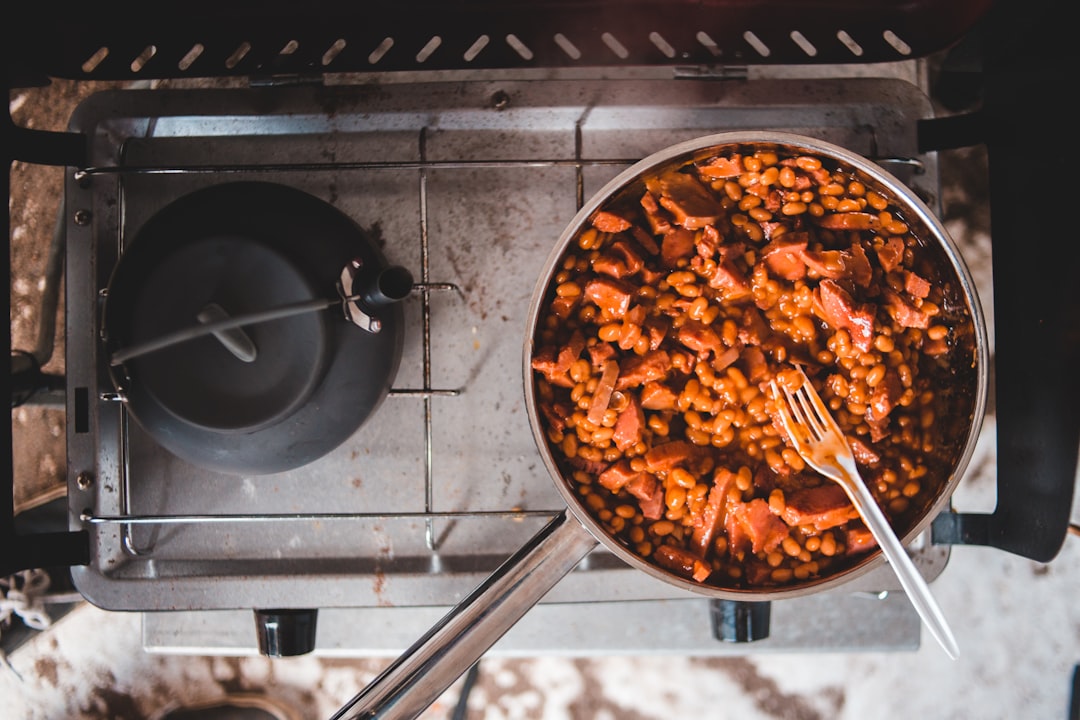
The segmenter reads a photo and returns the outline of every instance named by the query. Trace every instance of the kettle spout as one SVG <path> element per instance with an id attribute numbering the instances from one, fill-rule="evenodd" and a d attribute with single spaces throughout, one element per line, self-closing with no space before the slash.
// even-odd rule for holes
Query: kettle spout
<path id="1" fill-rule="evenodd" d="M 411 293 L 414 283 L 413 278 L 409 270 L 402 266 L 390 266 L 382 270 L 365 281 L 361 287 L 354 289 L 355 293 L 360 296 L 363 303 L 371 308 L 375 308 L 399 302 L 404 299 Z"/>

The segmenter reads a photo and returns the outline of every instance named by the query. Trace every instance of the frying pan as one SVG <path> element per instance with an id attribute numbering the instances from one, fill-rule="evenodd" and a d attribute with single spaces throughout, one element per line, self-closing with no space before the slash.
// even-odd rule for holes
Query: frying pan
<path id="1" fill-rule="evenodd" d="M 790 133 L 737 131 L 706 136 L 663 149 L 626 169 L 595 194 L 574 217 L 551 252 L 533 294 L 524 342 L 523 371 L 526 405 L 538 450 L 567 507 L 348 704 L 334 717 L 416 717 L 429 705 L 593 549 L 601 545 L 630 566 L 693 594 L 722 599 L 750 601 L 774 600 L 831 590 L 884 563 L 880 550 L 869 551 L 860 560 L 829 575 L 781 587 L 721 587 L 694 582 L 651 563 L 617 540 L 592 516 L 550 448 L 538 405 L 532 365 L 538 325 L 552 291 L 552 281 L 568 248 L 598 210 L 642 196 L 645 178 L 731 151 L 747 153 L 766 146 L 788 155 L 816 155 L 888 194 L 915 235 L 936 255 L 936 265 L 952 291 L 951 304 L 970 318 L 970 367 L 963 367 L 954 384 L 963 390 L 951 418 L 937 420 L 951 455 L 940 489 L 907 528 L 896 528 L 905 544 L 918 536 L 948 502 L 969 461 L 982 424 L 987 390 L 987 342 L 985 326 L 974 284 L 956 247 L 929 207 L 895 177 L 867 159 L 828 142 Z"/>

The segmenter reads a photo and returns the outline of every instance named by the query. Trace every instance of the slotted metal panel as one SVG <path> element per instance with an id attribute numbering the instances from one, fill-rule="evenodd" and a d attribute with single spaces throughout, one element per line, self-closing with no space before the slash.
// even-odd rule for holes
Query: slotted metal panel
<path id="1" fill-rule="evenodd" d="M 9 12 L 8 64 L 25 75 L 105 80 L 424 70 L 661 65 L 715 65 L 872 63 L 912 59 L 949 47 L 969 31 L 989 5 L 988 0 L 963 3 L 886 0 L 814 1 L 758 3 L 741 0 L 529 0 L 522 2 L 436 2 L 417 0 L 394 2 L 211 2 L 196 0 L 180 4 L 112 3 L 106 7 L 91 3 L 39 3 Z"/>

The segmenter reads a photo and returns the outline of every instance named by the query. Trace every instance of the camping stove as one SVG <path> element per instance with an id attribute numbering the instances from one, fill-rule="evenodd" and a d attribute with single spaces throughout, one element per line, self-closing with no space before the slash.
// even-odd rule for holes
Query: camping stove
<path id="1" fill-rule="evenodd" d="M 251 610 L 319 611 L 318 652 L 367 654 L 399 652 L 563 508 L 534 447 L 524 407 L 520 359 L 529 298 L 551 245 L 585 199 L 626 166 L 666 145 L 724 129 L 771 128 L 817 135 L 879 161 L 933 203 L 938 196 L 936 156 L 917 149 L 914 123 L 933 111 L 919 86 L 901 78 L 763 79 L 740 83 L 630 75 L 623 78 L 471 79 L 310 87 L 117 91 L 94 95 L 77 110 L 71 128 L 93 139 L 88 167 L 70 169 L 68 182 L 67 365 L 74 421 L 69 424 L 70 507 L 92 537 L 90 564 L 72 569 L 79 592 L 102 608 L 146 612 L 146 644 L 171 651 L 238 652 L 256 648 Z M 192 464 L 163 449 L 126 411 L 124 393 L 111 382 L 98 319 L 115 263 L 143 224 L 176 198 L 213 184 L 247 179 L 292 185 L 335 206 L 375 237 L 390 262 L 409 268 L 417 282 L 407 302 L 404 356 L 386 401 L 343 445 L 307 465 L 272 475 L 221 473 Z M 746 651 L 714 637 L 711 602 L 689 598 L 597 549 L 496 647 L 507 652 L 682 651 L 707 652 Z M 838 593 L 777 603 L 763 649 L 917 647 L 919 620 L 886 566 Z M 947 564 L 948 548 L 924 542 L 915 557 L 931 579 Z"/>

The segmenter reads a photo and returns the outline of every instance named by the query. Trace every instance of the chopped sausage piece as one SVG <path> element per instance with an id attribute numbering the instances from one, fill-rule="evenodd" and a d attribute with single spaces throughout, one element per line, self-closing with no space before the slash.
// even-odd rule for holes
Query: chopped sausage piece
<path id="1" fill-rule="evenodd" d="M 875 465 L 881 461 L 880 455 L 859 439 L 855 437 L 848 437 L 847 439 L 856 461 L 862 465 Z"/>
<path id="2" fill-rule="evenodd" d="M 747 307 L 744 312 L 742 325 L 738 328 L 738 338 L 744 345 L 761 345 L 762 341 L 770 332 L 769 326 L 759 312 L 754 307 Z"/>
<path id="3" fill-rule="evenodd" d="M 947 354 L 950 348 L 948 342 L 945 338 L 933 339 L 927 338 L 921 348 L 923 353 L 932 357 L 938 357 Z"/>
<path id="4" fill-rule="evenodd" d="M 639 276 L 642 283 L 648 286 L 655 286 L 667 273 L 662 270 L 652 269 L 647 265 L 642 268 Z"/>
<path id="5" fill-rule="evenodd" d="M 848 269 L 844 251 L 838 250 L 812 251 L 803 251 L 802 257 L 808 269 L 812 270 L 820 277 L 835 280 L 849 277 L 851 273 Z"/>
<path id="6" fill-rule="evenodd" d="M 694 527 L 691 547 L 704 557 L 714 542 L 718 529 L 723 526 L 725 522 L 729 491 L 735 484 L 737 477 L 736 473 L 722 467 L 715 472 L 713 484 L 702 512 L 694 518 Z"/>
<path id="7" fill-rule="evenodd" d="M 860 242 L 856 241 L 851 244 L 850 255 L 847 261 L 848 266 L 850 270 L 850 275 L 855 284 L 861 287 L 868 287 L 873 279 L 873 269 L 867 256 L 865 250 Z"/>
<path id="8" fill-rule="evenodd" d="M 863 212 L 847 212 L 845 213 L 830 213 L 815 219 L 818 226 L 829 230 L 854 230 L 859 231 L 876 229 L 880 223 L 876 215 Z"/>
<path id="9" fill-rule="evenodd" d="M 808 243 L 808 234 L 804 232 L 790 232 L 770 241 L 761 251 L 761 261 L 765 263 L 772 275 L 791 281 L 800 280 L 806 276 L 807 266 L 802 254 L 806 250 Z"/>
<path id="10" fill-rule="evenodd" d="M 751 382 L 756 383 L 766 378 L 769 372 L 768 363 L 764 353 L 758 346 L 747 346 L 743 352 L 741 357 L 747 379 Z"/>
<path id="11" fill-rule="evenodd" d="M 627 274 L 632 275 L 640 271 L 644 266 L 644 259 L 639 247 L 633 241 L 625 240 L 618 240 L 612 244 L 611 248 L 612 252 L 617 254 L 624 260 L 627 270 Z"/>
<path id="12" fill-rule="evenodd" d="M 741 503 L 735 502 L 730 504 L 724 519 L 725 532 L 728 538 L 728 553 L 730 557 L 739 560 L 743 560 L 750 540 L 746 525 L 742 522 L 736 509 Z"/>
<path id="13" fill-rule="evenodd" d="M 696 253 L 702 258 L 709 259 L 726 250 L 728 246 L 722 244 L 723 240 L 716 228 L 712 225 L 706 225 L 696 237 Z"/>
<path id="14" fill-rule="evenodd" d="M 925 329 L 929 326 L 929 316 L 917 308 L 902 296 L 890 290 L 883 291 L 886 309 L 895 322 L 904 327 Z"/>
<path id="15" fill-rule="evenodd" d="M 772 581 L 772 573 L 774 568 L 765 562 L 758 560 L 756 557 L 752 556 L 745 561 L 745 576 L 749 584 L 753 586 L 768 585 L 775 585 L 776 583 Z"/>
<path id="16" fill-rule="evenodd" d="M 846 534 L 846 552 L 848 555 L 860 553 L 868 551 L 877 546 L 877 542 L 872 533 L 864 525 L 849 525 Z"/>
<path id="17" fill-rule="evenodd" d="M 555 298 L 552 302 L 551 306 L 553 314 L 564 320 L 569 318 L 574 309 L 579 303 L 581 299 L 581 295 L 576 295 L 572 296 L 560 296 Z"/>
<path id="18" fill-rule="evenodd" d="M 635 305 L 625 314 L 623 331 L 617 342 L 619 347 L 624 350 L 630 350 L 636 345 L 641 336 L 646 316 L 646 309 L 641 305 Z"/>
<path id="19" fill-rule="evenodd" d="M 704 582 L 712 571 L 710 567 L 704 563 L 697 557 L 683 549 L 668 545 L 661 545 L 654 550 L 653 557 L 657 563 L 680 576 L 700 582 Z"/>
<path id="20" fill-rule="evenodd" d="M 656 199 L 650 192 L 646 192 L 642 197 L 640 202 L 646 214 L 646 218 L 654 235 L 662 235 L 671 229 L 671 223 L 665 212 L 660 207 Z M 655 250 L 652 254 L 658 254 Z"/>
<path id="21" fill-rule="evenodd" d="M 551 428 L 561 432 L 566 428 L 566 419 L 570 416 L 570 411 L 563 403 L 540 403 L 540 409 Z"/>
<path id="22" fill-rule="evenodd" d="M 692 256 L 695 251 L 695 232 L 684 228 L 673 228 L 664 234 L 661 246 L 661 257 L 666 267 L 671 268 L 678 268 L 678 261 Z"/>
<path id="23" fill-rule="evenodd" d="M 615 387 L 616 380 L 619 374 L 619 364 L 614 359 L 605 362 L 601 376 L 591 402 L 587 417 L 588 421 L 594 425 L 599 426 L 602 422 L 603 416 L 609 405 L 611 396 Z"/>
<path id="24" fill-rule="evenodd" d="M 613 441 L 619 450 L 624 451 L 635 446 L 642 438 L 642 433 L 645 423 L 644 413 L 640 404 L 633 395 L 628 395 L 628 405 L 619 414 L 614 427 Z"/>
<path id="25" fill-rule="evenodd" d="M 746 244 L 740 241 L 732 241 L 726 243 L 717 249 L 715 259 L 718 261 L 730 261 L 735 262 L 741 259 L 745 260 Z"/>
<path id="26" fill-rule="evenodd" d="M 575 383 L 570 378 L 566 368 L 559 370 L 559 364 L 556 359 L 555 347 L 547 346 L 542 348 L 535 353 L 531 362 L 532 369 L 542 374 L 549 383 L 562 387 L 573 388 Z"/>
<path id="27" fill-rule="evenodd" d="M 789 529 L 785 522 L 772 513 L 769 507 L 768 502 L 760 498 L 755 498 L 747 503 L 735 503 L 730 511 L 733 512 L 743 526 L 751 544 L 751 549 L 753 553 L 771 552 L 777 548 L 789 533 Z"/>
<path id="28" fill-rule="evenodd" d="M 625 459 L 621 459 L 612 465 L 599 475 L 597 480 L 604 487 L 613 492 L 618 492 L 632 480 L 642 473 L 632 470 L 629 461 Z"/>
<path id="29" fill-rule="evenodd" d="M 695 456 L 698 452 L 693 445 L 685 441 L 673 441 L 660 445 L 656 445 L 647 452 L 644 457 L 647 471 L 651 473 L 666 472 L 679 465 L 683 465 Z"/>
<path id="30" fill-rule="evenodd" d="M 772 194 L 773 188 L 770 186 L 756 181 L 746 186 L 743 190 L 744 192 L 764 200 Z M 774 204 L 774 208 L 779 206 Z"/>
<path id="31" fill-rule="evenodd" d="M 915 298 L 924 299 L 929 295 L 931 287 L 928 281 L 911 271 L 905 271 L 905 291 Z"/>
<path id="32" fill-rule="evenodd" d="M 616 389 L 622 390 L 644 384 L 649 381 L 662 380 L 672 368 L 671 358 L 665 350 L 648 351 L 644 356 L 632 355 L 620 361 L 620 372 L 616 385 Z"/>
<path id="33" fill-rule="evenodd" d="M 630 274 L 624 261 L 620 258 L 616 257 L 612 254 L 603 254 L 593 260 L 592 267 L 595 272 L 609 276 L 618 279 L 625 277 Z"/>
<path id="34" fill-rule="evenodd" d="M 702 357 L 706 356 L 711 352 L 715 354 L 723 350 L 723 345 L 720 337 L 710 326 L 695 320 L 688 320 L 677 330 L 677 338 L 679 342 Z"/>
<path id="35" fill-rule="evenodd" d="M 651 350 L 655 350 L 659 348 L 663 342 L 672 326 L 671 318 L 666 316 L 650 316 L 644 321 L 643 331 L 649 339 L 649 346 Z"/>
<path id="36" fill-rule="evenodd" d="M 659 204 L 671 213 L 675 223 L 689 230 L 701 229 L 706 225 L 715 225 L 724 212 L 720 203 L 704 185 L 692 175 L 676 171 L 671 171 L 645 183 L 650 191 L 657 195 Z"/>
<path id="37" fill-rule="evenodd" d="M 648 382 L 643 385 L 640 395 L 641 397 L 641 406 L 645 409 L 659 411 L 676 410 L 677 396 L 674 391 L 662 383 L 656 382 Z"/>
<path id="38" fill-rule="evenodd" d="M 584 458 L 579 455 L 573 457 L 567 458 L 567 462 L 574 468 L 585 472 L 594 476 L 598 476 L 608 469 L 612 463 L 599 460 L 589 460 Z"/>
<path id="39" fill-rule="evenodd" d="M 647 214 L 660 213 L 660 207 L 651 192 L 647 192 L 641 197 L 640 204 Z"/>
<path id="40" fill-rule="evenodd" d="M 692 576 L 692 579 L 700 583 L 705 583 L 712 574 L 712 568 L 708 565 L 701 561 L 696 561 L 694 567 L 694 572 Z"/>
<path id="41" fill-rule="evenodd" d="M 590 357 L 590 361 L 593 367 L 597 369 L 602 369 L 606 361 L 612 359 L 616 353 L 615 347 L 607 343 L 598 343 L 587 347 L 587 351 Z"/>
<path id="42" fill-rule="evenodd" d="M 626 219 L 610 211 L 598 211 L 593 217 L 591 221 L 593 226 L 602 232 L 613 233 L 618 233 L 629 229 L 633 223 Z"/>
<path id="43" fill-rule="evenodd" d="M 715 357 L 710 365 L 715 372 L 721 372 L 739 359 L 742 348 L 740 344 L 727 349 Z"/>
<path id="44" fill-rule="evenodd" d="M 852 519 L 857 518 L 858 514 L 844 490 L 839 485 L 830 483 L 819 486 L 799 488 L 787 493 L 785 497 L 785 505 L 782 515 L 783 520 L 791 527 L 809 525 L 820 531 L 843 525 Z"/>
<path id="45" fill-rule="evenodd" d="M 832 250 L 814 251 L 804 250 L 801 256 L 807 267 L 812 270 L 820 277 L 835 280 L 847 279 L 852 281 L 860 287 L 867 287 L 873 279 L 873 269 L 860 243 L 852 243 L 850 250 Z"/>
<path id="46" fill-rule="evenodd" d="M 770 213 L 777 213 L 781 208 L 784 202 L 783 197 L 780 191 L 773 188 L 764 199 L 764 206 Z"/>
<path id="47" fill-rule="evenodd" d="M 792 231 L 792 225 L 790 222 L 770 221 L 765 221 L 757 223 L 763 232 L 766 242 L 770 242 L 788 233 L 788 231 Z"/>
<path id="48" fill-rule="evenodd" d="M 810 176 L 817 185 L 825 185 L 832 181 L 831 172 L 825 167 L 823 166 L 809 171 L 809 178 Z M 804 188 L 800 188 L 797 180 L 796 189 L 806 189 Z"/>
<path id="49" fill-rule="evenodd" d="M 575 331 L 565 346 L 559 351 L 556 368 L 557 371 L 568 371 L 573 363 L 579 358 L 586 345 L 585 339 L 581 332 Z"/>
<path id="50" fill-rule="evenodd" d="M 591 281 L 586 285 L 584 293 L 586 298 L 597 305 L 611 317 L 620 318 L 626 313 L 635 291 L 631 285 L 623 281 L 611 278 L 601 277 Z"/>
<path id="51" fill-rule="evenodd" d="M 631 234 L 637 243 L 648 255 L 654 256 L 660 253 L 660 248 L 653 236 L 639 226 L 635 225 L 631 230 Z M 646 283 L 650 282 L 646 279 Z"/>
<path id="52" fill-rule="evenodd" d="M 725 259 L 718 263 L 714 274 L 709 280 L 709 286 L 719 290 L 725 301 L 735 301 L 749 297 L 752 293 L 750 285 L 743 273 L 729 260 Z"/>
<path id="53" fill-rule="evenodd" d="M 873 390 L 866 410 L 865 419 L 870 429 L 872 442 L 877 442 L 887 435 L 888 417 L 903 393 L 903 388 L 898 375 L 895 371 L 890 369 L 886 373 L 884 378 Z"/>
<path id="54" fill-rule="evenodd" d="M 628 492 L 639 500 L 640 507 L 645 518 L 655 520 L 661 518 L 664 505 L 664 489 L 652 474 L 645 473 L 639 473 L 626 484 L 625 488 Z"/>
<path id="55" fill-rule="evenodd" d="M 854 345 L 864 352 L 869 352 L 873 340 L 874 332 L 874 314 L 868 306 L 857 306 L 849 294 L 833 280 L 823 280 L 820 284 L 817 293 L 825 321 L 835 329 L 847 329 Z"/>
<path id="56" fill-rule="evenodd" d="M 698 172 L 701 177 L 711 180 L 737 177 L 744 172 L 741 154 L 734 154 L 730 157 L 717 157 L 710 160 L 706 164 L 697 166 Z"/>
<path id="57" fill-rule="evenodd" d="M 879 248 L 877 248 L 876 253 L 879 262 L 885 273 L 889 273 L 898 268 L 903 260 L 904 252 L 904 241 L 899 236 L 892 236 Z"/>

